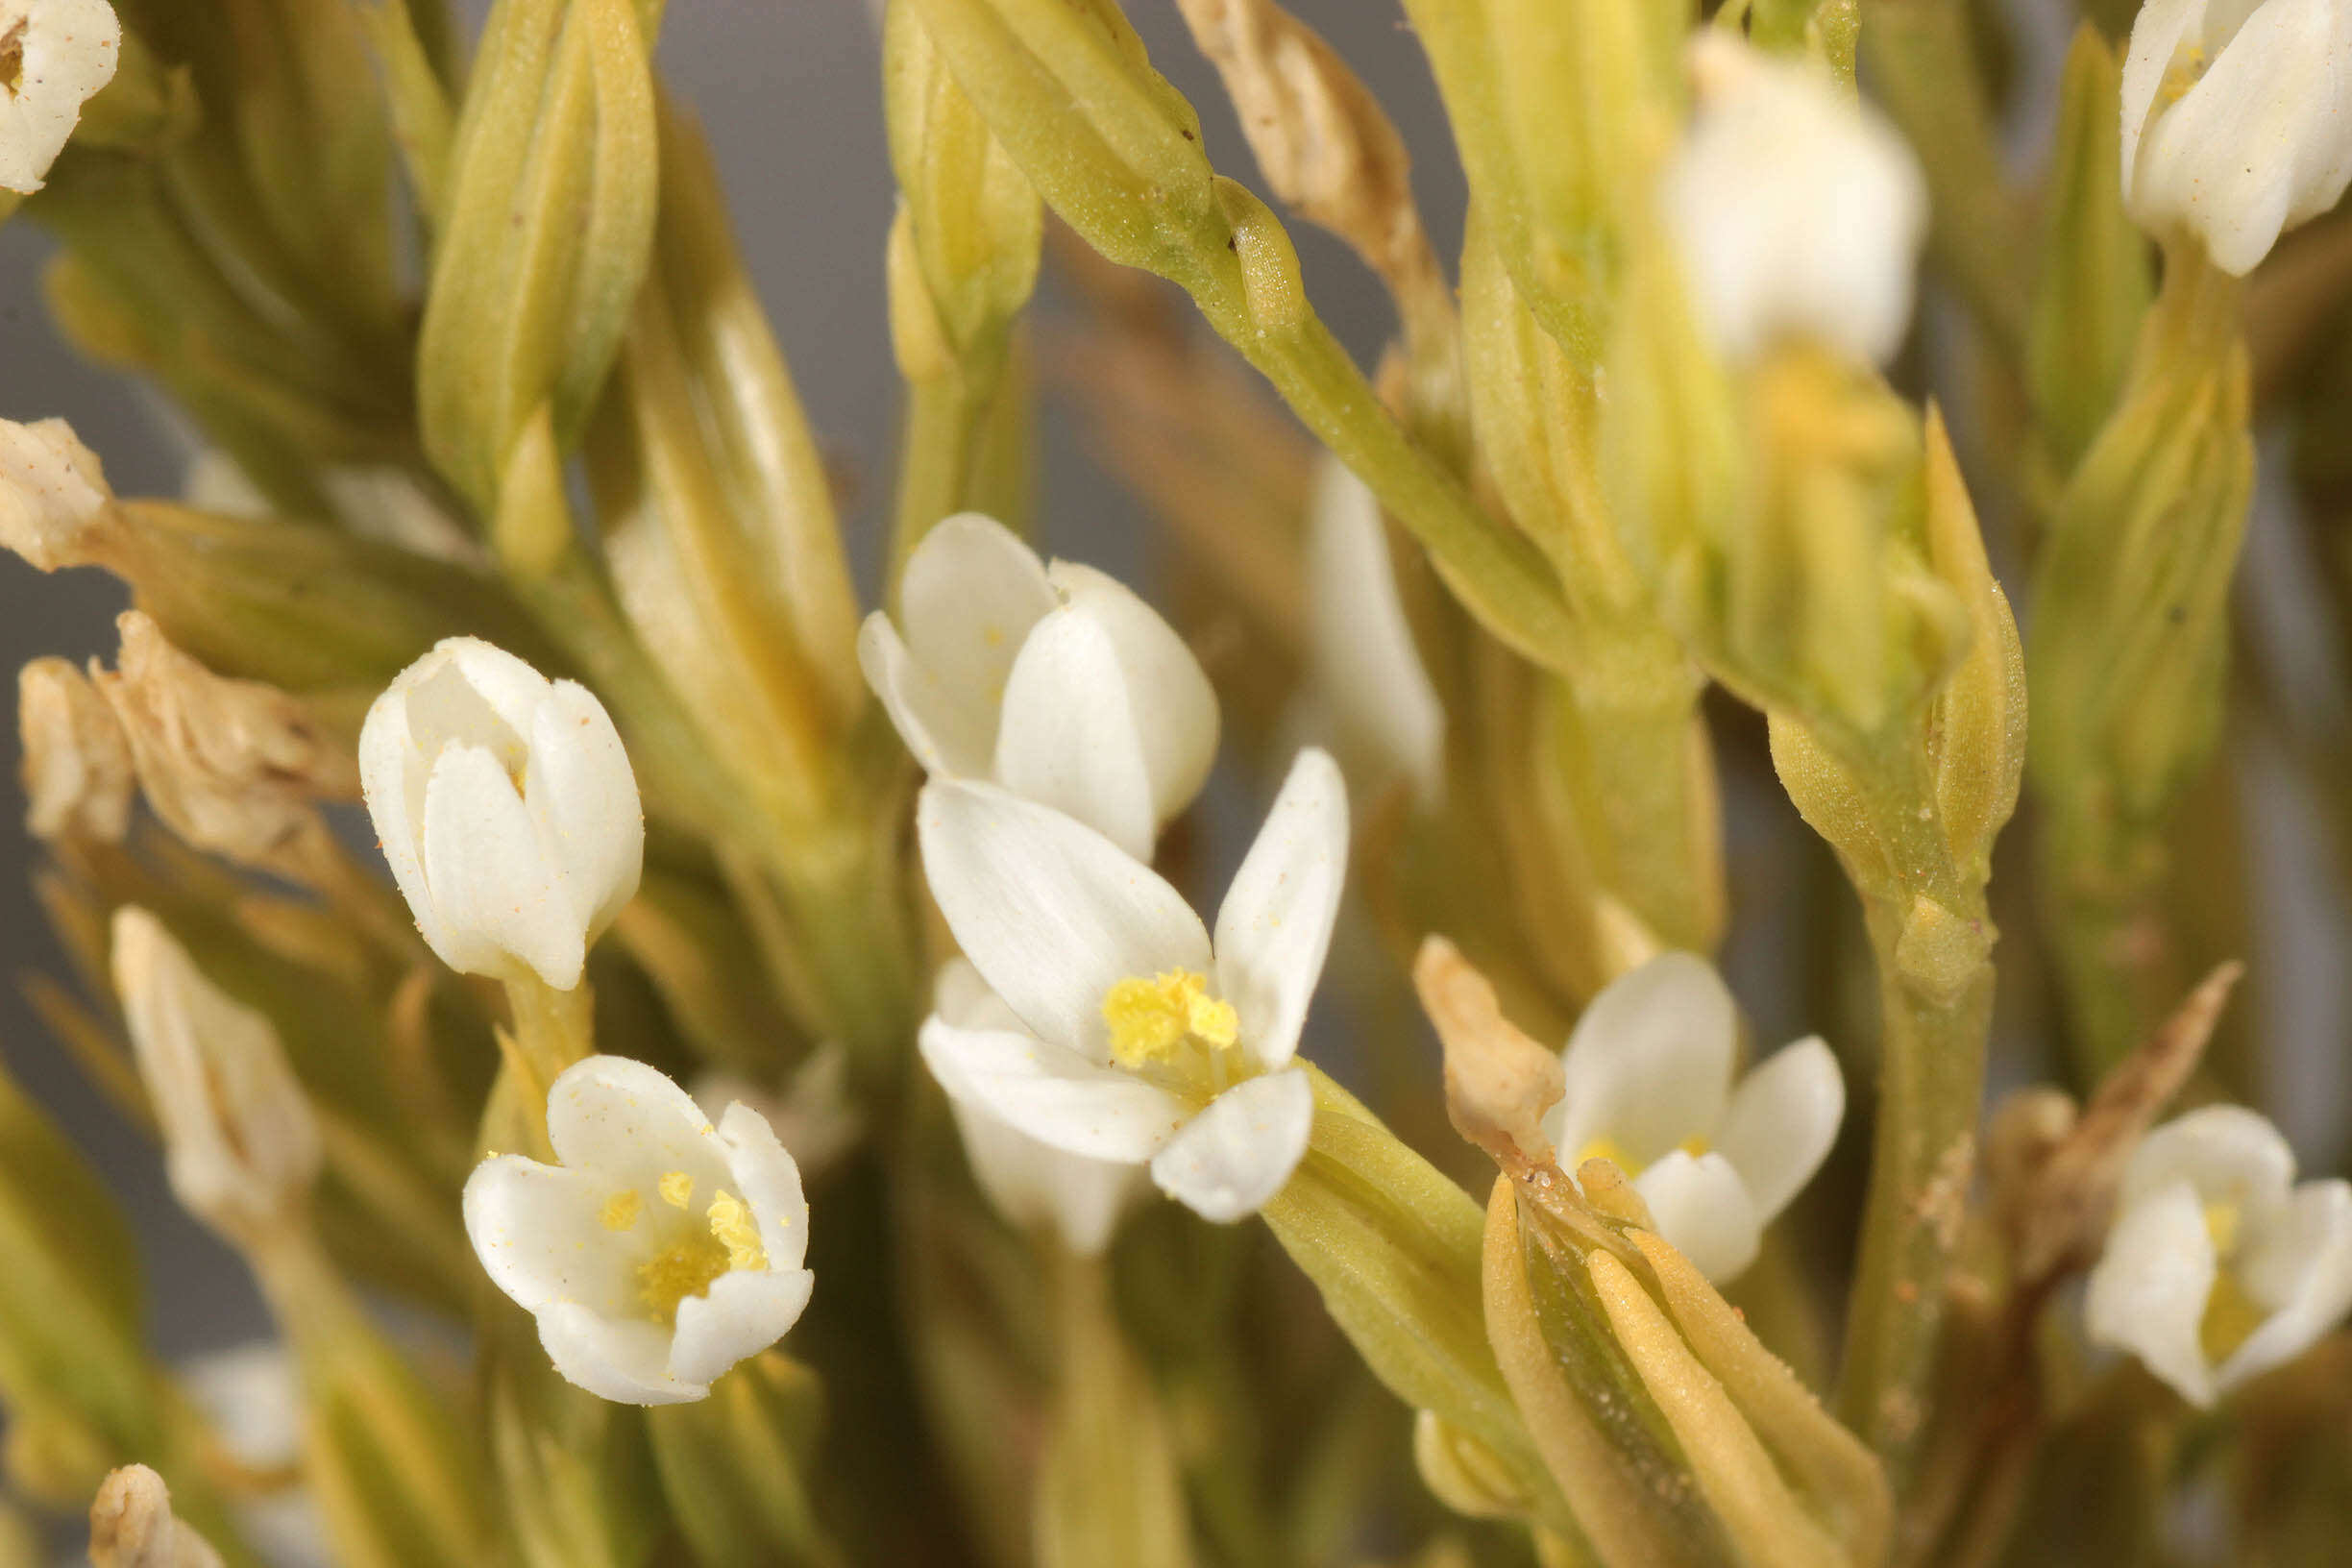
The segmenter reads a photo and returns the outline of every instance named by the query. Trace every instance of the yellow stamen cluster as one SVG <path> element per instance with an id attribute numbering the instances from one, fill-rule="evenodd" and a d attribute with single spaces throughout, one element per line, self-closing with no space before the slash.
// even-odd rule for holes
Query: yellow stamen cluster
<path id="1" fill-rule="evenodd" d="M 2270 1313 L 2244 1289 L 2229 1265 L 2241 1240 L 2242 1217 L 2238 1204 L 2214 1201 L 2203 1206 L 2204 1224 L 2215 1248 L 2219 1268 L 2199 1324 L 2200 1346 L 2209 1362 L 2218 1364 L 2235 1352 L 2266 1319 Z"/>
<path id="2" fill-rule="evenodd" d="M 1231 1004 L 1210 994 L 1205 976 L 1188 970 L 1168 970 L 1153 978 L 1128 977 L 1112 986 L 1103 1004 L 1103 1017 L 1110 1029 L 1112 1055 L 1123 1066 L 1133 1068 L 1169 1058 L 1186 1039 L 1191 1038 L 1217 1049 L 1233 1046 L 1238 1036 L 1238 1017 Z"/>
<path id="3" fill-rule="evenodd" d="M 665 1325 L 674 1322 L 678 1303 L 687 1297 L 703 1294 L 716 1280 L 734 1270 L 767 1268 L 767 1259 L 749 1205 L 723 1188 L 716 1192 L 704 1213 L 705 1230 L 686 1232 L 672 1245 L 639 1264 L 637 1275 L 642 1298 L 649 1311 Z M 640 1205 L 636 1192 L 617 1194 L 603 1209 L 603 1221 L 610 1229 L 625 1230 L 636 1221 Z M 686 1209 L 691 1202 L 694 1183 L 685 1172 L 669 1172 L 656 1184 L 659 1194 L 672 1207 Z"/>

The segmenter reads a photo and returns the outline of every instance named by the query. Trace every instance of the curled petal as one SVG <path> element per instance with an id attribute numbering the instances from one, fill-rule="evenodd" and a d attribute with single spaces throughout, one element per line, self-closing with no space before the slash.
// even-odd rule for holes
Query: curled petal
<path id="1" fill-rule="evenodd" d="M 705 1294 L 686 1297 L 677 1303 L 674 1335 L 668 1353 L 668 1373 L 682 1383 L 706 1385 L 738 1361 L 768 1348 L 794 1326 L 811 1297 L 814 1276 L 795 1267 L 770 1270 L 744 1269 L 726 1273 L 711 1283 Z"/>
<path id="2" fill-rule="evenodd" d="M 2086 1330 L 2093 1341 L 2131 1352 L 2154 1374 L 2194 1405 L 2210 1406 L 2217 1390 L 2199 1337 L 2203 1316 L 2219 1269 L 2197 1189 L 2184 1178 L 2131 1203 L 2122 1213 L 2089 1281 L 2085 1306 Z"/>
<path id="3" fill-rule="evenodd" d="M 1845 1107 L 1845 1088 L 1835 1055 L 1818 1036 L 1785 1047 L 1747 1075 L 1733 1094 L 1713 1145 L 1737 1169 L 1760 1222 L 1769 1224 L 1808 1182 L 1833 1146 Z"/>
<path id="4" fill-rule="evenodd" d="M 1219 910 L 1214 940 L 1218 990 L 1238 1014 L 1242 1040 L 1263 1067 L 1280 1068 L 1291 1059 L 1327 955 L 1347 869 L 1349 843 L 1348 803 L 1344 779 L 1328 753 L 1311 748 L 1300 752 Z"/>
<path id="5" fill-rule="evenodd" d="M 535 1315 L 541 1340 L 556 1371 L 569 1382 L 607 1401 L 645 1406 L 686 1403 L 707 1397 L 709 1384 L 686 1381 L 670 1372 L 671 1334 L 655 1322 L 604 1317 L 578 1304 L 557 1301 Z"/>
<path id="6" fill-rule="evenodd" d="M 1005 689 L 994 756 L 994 780 L 1017 796 L 1059 810 L 1101 833 L 1139 861 L 1150 861 L 1159 824 L 1143 741 L 1115 644 L 1101 624 L 1072 609 L 1058 609 L 1034 627 L 1014 665 Z"/>
<path id="7" fill-rule="evenodd" d="M 1688 1141 L 1712 1139 L 1724 1115 L 1736 1048 L 1736 1016 L 1731 996 L 1710 965 L 1687 953 L 1665 953 L 1605 988 L 1580 1018 L 1562 1057 L 1565 1095 L 1545 1118 L 1545 1130 L 1572 1167 L 1594 1143 L 1606 1142 L 1636 1167 L 1647 1166 Z"/>
<path id="8" fill-rule="evenodd" d="M 2256 1212 L 2270 1210 L 2285 1202 L 2294 1172 L 2294 1157 L 2284 1138 L 2266 1118 L 2244 1107 L 2218 1103 L 2193 1111 L 2149 1133 L 2133 1152 L 2120 1184 L 2118 1202 L 2125 1209 L 2176 1182 L 2188 1181 L 2203 1203 L 2226 1203 Z"/>
<path id="9" fill-rule="evenodd" d="M 1313 1116 L 1313 1091 L 1304 1070 L 1289 1069 L 1250 1079 L 1221 1093 L 1179 1132 L 1152 1161 L 1151 1175 L 1162 1190 L 1213 1223 L 1233 1223 L 1251 1214 L 1282 1189 L 1307 1151 Z"/>
<path id="10" fill-rule="evenodd" d="M 1171 626 L 1130 589 L 1099 571 L 1075 563 L 1057 561 L 1048 570 L 1048 576 L 1069 606 L 1099 625 L 1111 638 L 1127 686 L 1151 788 L 1155 819 L 1162 823 L 1181 813 L 1200 792 L 1213 765 L 1219 730 L 1219 715 L 1214 691 L 1192 652 Z"/>
<path id="11" fill-rule="evenodd" d="M 620 1188 L 582 1170 L 545 1164 L 521 1156 L 502 1155 L 484 1162 L 468 1177 L 461 1205 L 469 1239 L 493 1284 L 525 1310 L 536 1312 L 565 1301 L 598 1314 L 625 1315 L 635 1308 L 638 1285 L 628 1259 L 612 1245 L 612 1237 L 599 1217 L 604 1203 Z"/>
<path id="12" fill-rule="evenodd" d="M 1696 1157 L 1678 1149 L 1649 1165 L 1633 1183 L 1656 1221 L 1657 1232 L 1709 1280 L 1720 1283 L 1733 1279 L 1752 1262 L 1761 1246 L 1761 1220 L 1737 1171 L 1722 1154 L 1710 1153 Z"/>
<path id="13" fill-rule="evenodd" d="M 2252 1239 L 2238 1271 L 2249 1296 L 2275 1310 L 2228 1358 L 2215 1375 L 2217 1391 L 2224 1391 L 2296 1357 L 2336 1327 L 2352 1308 L 2352 1188 L 2340 1178 L 2304 1184 L 2263 1235 Z"/>
<path id="14" fill-rule="evenodd" d="M 719 1139 L 725 1149 L 729 1184 L 736 1194 L 749 1205 L 756 1218 L 768 1268 L 772 1271 L 798 1270 L 806 1255 L 809 1209 L 797 1164 L 764 1116 L 740 1102 L 727 1107 L 719 1123 Z"/>
<path id="15" fill-rule="evenodd" d="M 920 1031 L 919 1047 L 926 1063 L 950 1097 L 967 1100 L 1025 1134 L 1067 1153 L 1103 1161 L 1138 1164 L 1157 1153 L 1185 1121 L 1186 1108 L 1173 1095 L 1123 1070 L 1094 1063 L 1071 1051 L 1020 1032 L 958 1029 L 934 1016 Z"/>
<path id="16" fill-rule="evenodd" d="M 596 1056 L 568 1067 L 550 1088 L 547 1110 L 550 1142 L 566 1166 L 595 1172 L 615 1189 L 637 1188 L 650 1201 L 665 1174 L 683 1172 L 704 1192 L 730 1177 L 726 1147 L 687 1091 L 650 1066 L 617 1056 Z"/>

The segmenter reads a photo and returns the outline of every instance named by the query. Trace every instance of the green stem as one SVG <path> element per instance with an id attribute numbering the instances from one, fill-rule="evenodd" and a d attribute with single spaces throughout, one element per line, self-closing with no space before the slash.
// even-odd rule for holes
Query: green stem
<path id="1" fill-rule="evenodd" d="M 594 1054 L 593 1003 L 591 991 L 584 983 L 569 991 L 560 991 L 532 975 L 505 982 L 518 1048 L 543 1084 L 550 1084 L 567 1068 Z"/>
<path id="2" fill-rule="evenodd" d="M 894 519 L 890 579 L 894 594 L 907 558 L 933 526 L 956 512 L 977 509 L 1017 527 L 1020 493 L 1025 487 L 1018 461 L 1006 465 L 1001 431 L 1009 421 L 1017 431 L 1025 426 L 1019 407 L 1027 395 L 1008 341 L 966 356 L 944 375 L 908 380 Z"/>

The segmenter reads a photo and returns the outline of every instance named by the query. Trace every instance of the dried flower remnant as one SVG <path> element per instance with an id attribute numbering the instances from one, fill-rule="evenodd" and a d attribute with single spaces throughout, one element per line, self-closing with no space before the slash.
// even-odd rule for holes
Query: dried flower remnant
<path id="1" fill-rule="evenodd" d="M 107 0 L 0 0 L 0 188 L 25 193 L 40 190 L 47 171 L 73 134 L 85 103 L 113 78 L 123 36 L 120 23 Z"/>
<path id="2" fill-rule="evenodd" d="M 88 563 L 94 558 L 93 547 L 115 502 L 98 458 L 61 418 L 27 424 L 0 419 L 0 543 L 43 573 Z"/>
<path id="3" fill-rule="evenodd" d="M 81 671 L 64 658 L 45 657 L 29 662 L 18 674 L 18 717 L 22 753 L 21 773 L 28 801 L 26 830 L 44 842 L 79 833 L 106 843 L 119 842 L 127 831 L 135 784 L 129 745 L 110 704 Z"/>
<path id="4" fill-rule="evenodd" d="M 109 1474 L 90 1508 L 90 1561 L 94 1568 L 222 1568 L 222 1556 L 192 1528 L 173 1515 L 168 1489 L 159 1475 L 144 1464 L 133 1464 Z"/>

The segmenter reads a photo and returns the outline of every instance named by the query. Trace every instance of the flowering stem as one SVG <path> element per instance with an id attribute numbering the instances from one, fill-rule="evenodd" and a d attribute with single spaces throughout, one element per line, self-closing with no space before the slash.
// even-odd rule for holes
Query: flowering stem
<path id="1" fill-rule="evenodd" d="M 513 1021 L 516 1045 L 544 1088 L 570 1066 L 595 1053 L 592 990 L 584 983 L 569 991 L 559 991 L 534 975 L 506 981 L 505 988 Z"/>
<path id="2" fill-rule="evenodd" d="M 934 525 L 958 511 L 979 510 L 1019 530 L 1027 508 L 1027 384 L 1016 345 L 1009 339 L 989 352 L 967 355 L 942 375 L 907 380 L 891 559 L 892 593 L 911 552 Z"/>

